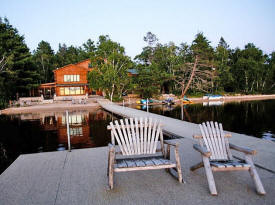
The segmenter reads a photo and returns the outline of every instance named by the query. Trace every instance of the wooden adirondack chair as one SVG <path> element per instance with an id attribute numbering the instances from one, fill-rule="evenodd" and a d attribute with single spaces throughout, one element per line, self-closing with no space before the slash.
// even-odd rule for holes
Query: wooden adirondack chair
<path id="1" fill-rule="evenodd" d="M 213 175 L 212 171 L 234 171 L 245 170 L 249 172 L 255 183 L 258 194 L 264 195 L 266 193 L 256 169 L 252 160 L 252 156 L 256 154 L 256 151 L 247 148 L 243 148 L 229 143 L 228 138 L 231 137 L 231 134 L 224 134 L 223 128 L 221 123 L 206 122 L 199 125 L 202 136 L 195 136 L 193 137 L 199 140 L 199 144 L 194 144 L 193 147 L 196 151 L 200 152 L 202 156 L 202 162 L 199 163 L 191 167 L 190 170 L 193 171 L 204 166 L 210 190 L 212 195 L 217 195 L 217 192 Z M 234 161 L 230 150 L 231 149 L 245 153 L 245 162 Z"/>
<path id="2" fill-rule="evenodd" d="M 107 174 L 109 178 L 109 186 L 111 190 L 113 187 L 114 172 L 121 172 L 142 170 L 165 169 L 170 172 L 170 167 L 177 170 L 179 183 L 182 183 L 182 177 L 179 153 L 178 152 L 178 145 L 171 142 L 163 141 L 162 125 L 155 120 L 146 118 L 134 119 L 130 118 L 130 119 L 120 120 L 120 124 L 116 121 L 107 126 L 107 130 L 111 130 L 111 144 L 109 144 L 109 154 Z M 174 147 L 176 163 L 170 160 L 170 146 Z M 157 149 L 158 139 L 160 142 L 160 149 Z M 117 142 L 118 146 L 116 146 L 119 150 L 116 151 L 115 147 L 115 142 Z M 165 150 L 165 146 L 166 144 L 166 152 Z"/>

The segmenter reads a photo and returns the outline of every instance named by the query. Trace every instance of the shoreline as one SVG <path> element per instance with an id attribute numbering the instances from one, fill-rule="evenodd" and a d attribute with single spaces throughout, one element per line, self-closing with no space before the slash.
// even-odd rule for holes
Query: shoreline
<path id="1" fill-rule="evenodd" d="M 93 111 L 100 108 L 100 106 L 94 99 L 90 99 L 87 104 L 72 104 L 71 102 L 65 101 L 61 102 L 57 102 L 50 104 L 42 104 L 25 107 L 17 107 L 7 108 L 3 110 L 0 110 L 0 114 L 10 115 L 15 114 L 35 113 L 44 112 L 61 112 L 67 110 L 76 110 L 83 111 L 81 110 Z M 202 97 L 198 98 L 189 98 L 193 103 L 193 104 L 206 102 L 210 102 L 221 101 L 226 103 L 229 102 L 236 102 L 249 101 L 262 100 L 275 99 L 275 94 L 270 94 L 272 95 L 252 95 L 230 96 L 224 96 L 223 99 L 215 100 L 211 100 L 203 99 Z M 177 105 L 181 104 L 181 100 L 177 100 L 175 105 Z M 122 105 L 122 102 L 118 102 L 120 103 L 115 103 Z M 136 104 L 134 99 L 134 103 L 129 103 L 132 104 Z M 130 104 L 126 102 L 125 104 Z"/>
<path id="2" fill-rule="evenodd" d="M 268 95 L 249 95 L 231 96 L 224 96 L 223 99 L 211 100 L 201 98 L 203 97 L 197 98 L 188 98 L 195 103 L 207 102 L 218 101 L 230 102 L 234 101 L 238 102 L 243 101 L 247 101 L 262 100 L 275 99 L 275 94 L 272 94 Z"/>
<path id="3" fill-rule="evenodd" d="M 5 108 L 7 109 L 5 109 L 0 111 L 1 114 L 9 115 L 16 114 L 36 113 L 45 112 L 63 112 L 67 110 L 72 111 L 70 110 L 77 111 L 93 111 L 99 109 L 100 107 L 98 103 L 89 103 L 82 105 L 84 104 L 78 104 L 74 105 L 70 103 L 66 102 L 63 103 L 57 103 L 47 104 L 35 105 L 27 107 Z"/>

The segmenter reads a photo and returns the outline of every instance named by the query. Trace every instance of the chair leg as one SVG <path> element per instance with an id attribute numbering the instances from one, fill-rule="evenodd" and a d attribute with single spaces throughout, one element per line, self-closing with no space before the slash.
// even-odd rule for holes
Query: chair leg
<path id="1" fill-rule="evenodd" d="M 200 168 L 204 166 L 203 162 L 199 162 L 199 163 L 194 165 L 191 167 L 190 168 L 191 171 L 195 171 L 195 170 Z"/>
<path id="2" fill-rule="evenodd" d="M 209 159 L 208 157 L 203 156 L 203 162 L 207 178 L 210 191 L 211 195 L 217 195 L 217 192 L 215 183 L 212 171 L 210 164 Z"/>
<path id="3" fill-rule="evenodd" d="M 109 171 L 110 157 L 110 152 L 108 152 L 108 161 L 107 172 L 107 176 L 109 176 Z"/>
<path id="4" fill-rule="evenodd" d="M 265 195 L 266 193 L 262 184 L 261 180 L 259 176 L 252 160 L 252 156 L 250 155 L 245 155 L 245 159 L 246 163 L 247 163 L 251 166 L 249 170 L 249 172 L 254 181 L 254 182 L 256 186 L 257 193 L 261 195 Z"/>
<path id="5" fill-rule="evenodd" d="M 109 152 L 109 160 L 108 171 L 109 187 L 111 189 L 113 189 L 114 177 L 114 158 L 115 158 L 114 154 L 114 150 L 113 150 Z"/>
<path id="6" fill-rule="evenodd" d="M 113 189 L 113 171 L 110 171 L 109 174 L 109 188 L 112 189 Z"/>
<path id="7" fill-rule="evenodd" d="M 181 184 L 183 181 L 182 174 L 180 160 L 178 149 L 178 147 L 175 148 L 175 152 L 176 166 L 178 174 L 178 180 Z"/>

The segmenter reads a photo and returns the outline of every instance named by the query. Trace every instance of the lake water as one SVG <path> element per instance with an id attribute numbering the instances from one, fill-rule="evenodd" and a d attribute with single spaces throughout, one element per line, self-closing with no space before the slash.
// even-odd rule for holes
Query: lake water
<path id="1" fill-rule="evenodd" d="M 67 149 L 67 139 L 66 116 L 64 112 L 58 112 L 54 113 L 39 113 L 15 115 L 0 115 L 0 128 L 1 132 L 0 139 L 0 174 L 21 154 L 44 152 L 51 151 L 59 151 Z M 71 145 L 72 149 L 98 147 L 103 146 L 107 146 L 110 141 L 110 133 L 106 128 L 111 121 L 118 118 L 100 109 L 92 112 L 84 111 L 69 112 L 69 119 L 71 139 Z"/>
<path id="2" fill-rule="evenodd" d="M 149 106 L 149 112 L 158 114 L 186 121 L 196 123 L 201 123 L 207 121 L 214 121 L 221 122 L 225 130 L 250 135 L 255 137 L 262 138 L 274 141 L 275 139 L 275 122 L 274 118 L 275 114 L 275 100 L 264 100 L 262 101 L 247 101 L 227 103 L 219 102 L 213 102 L 197 104 L 186 104 L 182 106 L 171 106 L 163 105 Z M 130 106 L 134 108 L 139 109 L 146 111 L 147 110 L 146 106 Z"/>

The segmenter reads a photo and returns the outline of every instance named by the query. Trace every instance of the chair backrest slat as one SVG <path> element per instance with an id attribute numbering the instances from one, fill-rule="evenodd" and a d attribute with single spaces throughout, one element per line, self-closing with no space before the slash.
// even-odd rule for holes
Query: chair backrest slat
<path id="1" fill-rule="evenodd" d="M 207 150 L 211 152 L 210 160 L 228 160 L 232 158 L 231 152 L 230 152 L 228 139 L 225 136 L 223 131 L 222 124 L 218 124 L 217 122 L 213 123 L 214 122 L 207 122 L 199 125 L 201 132 L 202 136 L 202 140 L 201 144 L 205 145 L 207 149 Z"/>
<path id="2" fill-rule="evenodd" d="M 135 131 L 136 135 L 137 147 L 137 151 L 139 155 L 141 152 L 140 146 L 141 142 L 140 144 L 139 128 L 139 124 L 137 118 L 134 119 L 135 123 L 135 129 L 136 127 Z"/>
<path id="3" fill-rule="evenodd" d="M 131 132 L 128 119 L 125 119 L 125 124 L 128 138 L 130 146 L 131 154 L 132 154 L 136 153 L 134 151 L 133 143 L 134 145 L 133 140 L 133 138 Z"/>
<path id="4" fill-rule="evenodd" d="M 135 129 L 133 121 L 133 118 L 130 118 L 131 133 L 132 134 L 133 144 L 134 153 L 137 153 L 137 143 Z"/>
<path id="5" fill-rule="evenodd" d="M 125 124 L 123 119 L 120 120 L 120 124 L 116 119 L 115 123 L 111 122 L 107 129 L 111 129 L 111 134 L 112 138 L 116 141 L 123 155 L 133 155 L 148 154 L 152 154 L 156 153 L 158 141 L 160 140 L 161 146 L 163 149 L 163 143 L 162 128 L 160 122 L 155 121 L 151 118 L 147 119 L 139 118 L 141 119 L 135 118 L 136 119 L 130 118 L 130 124 L 128 119 L 125 119 Z M 114 143 L 113 141 L 112 139 L 112 143 Z"/>
<path id="6" fill-rule="evenodd" d="M 144 142 L 143 127 L 143 118 L 140 118 L 140 140 L 141 144 L 140 145 L 141 153 L 145 152 L 144 151 Z"/>
<path id="7" fill-rule="evenodd" d="M 118 133 L 118 137 L 120 138 L 121 144 L 126 154 L 129 155 L 129 151 L 126 145 L 126 143 L 123 135 L 121 131 L 120 126 L 118 122 L 119 121 L 115 121 L 116 128 Z"/>
<path id="8" fill-rule="evenodd" d="M 155 140 L 156 128 L 157 121 L 156 123 L 156 120 L 153 124 L 153 128 L 151 136 L 151 140 L 150 145 L 149 153 L 152 153 L 153 152 L 153 148 Z"/>
<path id="9" fill-rule="evenodd" d="M 120 121 L 121 126 L 125 141 L 128 152 L 128 154 L 131 154 L 132 152 L 131 145 L 130 147 L 129 137 L 126 131 L 124 123 L 122 119 Z"/>
<path id="10" fill-rule="evenodd" d="M 215 122 L 215 127 L 216 131 L 219 144 L 221 156 L 222 159 L 227 158 L 226 148 L 225 145 L 224 136 L 222 136 L 222 132 L 220 131 L 219 126 L 217 122 Z"/>
<path id="11" fill-rule="evenodd" d="M 149 118 L 148 132 L 147 135 L 148 139 L 147 137 L 147 142 L 146 153 L 149 154 L 150 152 L 151 139 L 152 127 L 152 118 Z"/>
<path id="12" fill-rule="evenodd" d="M 119 145 L 121 149 L 122 154 L 125 155 L 126 153 L 123 147 L 122 146 L 120 139 L 118 136 L 118 135 L 114 126 L 112 122 L 111 121 L 110 125 L 112 129 L 113 135 L 114 133 L 115 138 Z"/>
<path id="13" fill-rule="evenodd" d="M 153 150 L 152 151 L 153 153 L 156 152 L 157 145 L 158 141 L 158 136 L 160 136 L 161 132 L 160 134 L 161 130 L 161 127 L 159 123 L 157 126 L 157 129 L 154 141 Z"/>
<path id="14" fill-rule="evenodd" d="M 233 159 L 232 154 L 229 147 L 229 142 L 228 138 L 224 137 L 226 135 L 224 133 L 222 124 L 221 123 L 219 124 L 222 135 L 224 139 L 226 151 L 227 156 L 229 160 L 232 160 Z"/>
<path id="15" fill-rule="evenodd" d="M 220 139 L 217 134 L 216 131 L 213 121 L 211 121 L 209 126 L 210 126 L 212 132 L 213 140 L 214 143 L 216 148 L 217 153 L 217 157 L 220 159 L 223 159 L 222 152 L 222 148 L 220 143 Z"/>
<path id="16" fill-rule="evenodd" d="M 143 153 L 147 153 L 148 138 L 148 118 L 145 118 L 144 123 L 144 148 Z"/>

